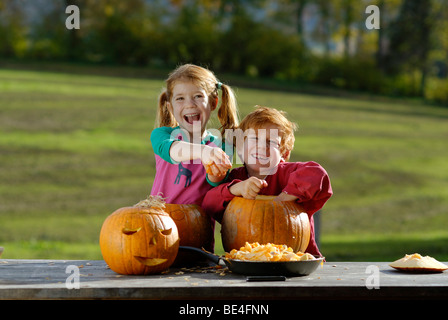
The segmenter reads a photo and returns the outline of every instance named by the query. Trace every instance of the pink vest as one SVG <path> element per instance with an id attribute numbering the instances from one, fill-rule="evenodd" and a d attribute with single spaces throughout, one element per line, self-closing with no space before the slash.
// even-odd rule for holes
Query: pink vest
<path id="1" fill-rule="evenodd" d="M 160 195 L 165 198 L 166 203 L 185 204 L 196 204 L 200 206 L 205 195 L 213 186 L 208 183 L 206 179 L 206 171 L 199 159 L 184 162 L 176 164 L 172 164 L 164 160 L 159 156 L 155 154 L 156 162 L 156 173 L 151 191 L 151 195 Z M 205 144 L 213 147 L 217 147 L 217 145 L 211 141 L 207 141 Z"/>

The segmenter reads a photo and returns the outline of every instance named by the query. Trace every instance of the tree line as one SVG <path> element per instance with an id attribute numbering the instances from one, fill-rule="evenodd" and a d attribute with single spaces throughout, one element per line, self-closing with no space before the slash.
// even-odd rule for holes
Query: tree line
<path id="1" fill-rule="evenodd" d="M 365 91 L 377 94 L 417 97 L 448 104 L 448 2 L 441 0 L 205 0 L 0 0 L 0 57 L 12 59 L 52 60 L 153 67 L 172 67 L 180 63 L 189 62 L 207 66 L 217 72 L 223 71 L 255 77 L 267 77 L 303 83 L 331 86 L 351 90 Z M 65 7 L 76 4 L 80 10 L 80 29 L 68 30 L 65 26 Z M 380 29 L 366 29 L 366 8 L 370 5 L 378 6 L 380 14 Z"/>

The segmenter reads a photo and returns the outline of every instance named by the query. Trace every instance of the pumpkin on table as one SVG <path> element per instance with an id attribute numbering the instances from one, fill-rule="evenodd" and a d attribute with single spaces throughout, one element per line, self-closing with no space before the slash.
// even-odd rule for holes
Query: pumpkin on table
<path id="1" fill-rule="evenodd" d="M 199 205 L 191 204 L 165 204 L 165 210 L 175 222 L 177 227 L 181 246 L 189 246 L 199 248 L 203 248 L 208 251 L 214 251 L 214 227 L 210 218 Z M 193 253 L 179 252 L 174 264 L 177 265 L 194 263 L 201 258 Z"/>
<path id="2" fill-rule="evenodd" d="M 284 201 L 278 202 L 273 200 L 276 196 L 264 196 L 258 195 L 255 200 L 246 199 L 241 197 L 234 197 L 228 205 L 223 216 L 221 233 L 223 246 L 225 251 L 229 252 L 233 249 L 239 250 L 247 242 L 252 243 L 257 242 L 261 244 L 283 244 L 292 248 L 294 252 L 305 252 L 310 239 L 310 224 L 308 215 L 299 204 L 294 201 Z"/>
<path id="3" fill-rule="evenodd" d="M 158 196 L 149 196 L 148 199 L 142 201 L 131 207 L 120 208 L 107 217 L 102 226 L 100 234 L 100 246 L 103 257 L 105 261 L 113 271 L 122 274 L 149 274 L 158 273 L 167 269 L 172 265 L 178 253 L 179 239 L 177 227 L 174 221 L 165 210 L 165 204 L 162 198 Z"/>

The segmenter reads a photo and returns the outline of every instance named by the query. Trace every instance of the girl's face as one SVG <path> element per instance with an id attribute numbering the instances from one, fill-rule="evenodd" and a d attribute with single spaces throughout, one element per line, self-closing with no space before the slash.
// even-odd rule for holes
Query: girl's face
<path id="1" fill-rule="evenodd" d="M 276 169 L 282 158 L 280 151 L 281 138 L 279 134 L 279 127 L 272 124 L 267 124 L 264 128 L 256 130 L 248 130 L 243 146 L 243 150 L 239 150 L 239 154 L 251 176 L 257 176 L 261 178 L 267 175 L 275 174 Z"/>
<path id="2" fill-rule="evenodd" d="M 201 136 L 205 130 L 208 121 L 210 117 L 211 112 L 216 108 L 216 104 L 211 102 L 207 93 L 204 89 L 196 85 L 190 81 L 180 81 L 176 82 L 172 91 L 172 96 L 170 102 L 167 103 L 168 109 L 174 116 L 181 128 L 187 130 L 190 134 L 190 138 L 192 138 L 193 132 L 200 132 Z"/>

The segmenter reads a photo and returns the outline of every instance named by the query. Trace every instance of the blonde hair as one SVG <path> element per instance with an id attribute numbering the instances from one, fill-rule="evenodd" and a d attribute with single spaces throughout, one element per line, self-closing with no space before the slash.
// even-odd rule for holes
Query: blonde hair
<path id="1" fill-rule="evenodd" d="M 206 91 L 213 104 L 218 97 L 220 88 L 222 92 L 222 101 L 217 114 L 219 120 L 221 124 L 220 128 L 222 137 L 224 137 L 225 129 L 235 129 L 238 125 L 238 114 L 237 105 L 234 93 L 230 86 L 221 83 L 211 71 L 205 68 L 191 64 L 186 64 L 180 66 L 170 73 L 166 81 L 166 88 L 159 97 L 159 104 L 156 125 L 158 127 L 166 126 L 171 127 L 179 125 L 167 107 L 167 102 L 170 101 L 174 87 L 177 81 L 191 81 Z"/>
<path id="2" fill-rule="evenodd" d="M 294 132 L 297 128 L 296 124 L 288 120 L 284 111 L 280 111 L 276 109 L 257 105 L 255 110 L 248 114 L 240 123 L 239 127 L 243 132 L 248 129 L 252 129 L 256 130 L 265 128 L 267 123 L 268 124 L 276 125 L 279 129 L 279 137 L 281 137 L 280 146 L 280 154 L 288 161 L 290 153 L 294 146 L 295 139 Z"/>

